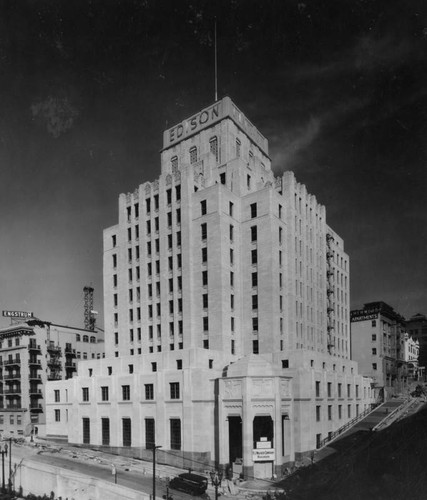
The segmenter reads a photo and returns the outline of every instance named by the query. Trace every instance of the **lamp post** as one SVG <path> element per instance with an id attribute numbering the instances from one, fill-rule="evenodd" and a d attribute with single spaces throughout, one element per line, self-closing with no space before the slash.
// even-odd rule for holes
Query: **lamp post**
<path id="1" fill-rule="evenodd" d="M 154 443 L 153 446 L 153 489 L 152 487 L 153 493 L 153 499 L 151 500 L 155 500 L 156 498 L 156 481 L 155 476 L 156 458 L 156 450 L 162 447 L 160 446 L 156 446 Z"/>
<path id="2" fill-rule="evenodd" d="M 0 452 L 2 456 L 2 492 L 6 491 L 5 490 L 5 469 L 4 458 L 5 454 L 7 456 L 8 449 L 8 445 L 6 443 L 2 448 L 0 445 Z"/>
<path id="3" fill-rule="evenodd" d="M 216 471 L 211 471 L 210 474 L 212 484 L 215 488 L 215 500 L 218 500 L 218 488 L 221 484 L 222 479 L 223 475 L 222 471 L 218 471 L 214 470 Z"/>

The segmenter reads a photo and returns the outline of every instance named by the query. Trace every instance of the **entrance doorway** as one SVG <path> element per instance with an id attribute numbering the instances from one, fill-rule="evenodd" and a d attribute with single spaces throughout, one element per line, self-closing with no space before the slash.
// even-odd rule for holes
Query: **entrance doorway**
<path id="1" fill-rule="evenodd" d="M 243 457 L 242 434 L 242 420 L 240 416 L 228 416 L 229 430 L 229 463 L 232 464 L 237 460 L 235 459 L 240 459 Z"/>

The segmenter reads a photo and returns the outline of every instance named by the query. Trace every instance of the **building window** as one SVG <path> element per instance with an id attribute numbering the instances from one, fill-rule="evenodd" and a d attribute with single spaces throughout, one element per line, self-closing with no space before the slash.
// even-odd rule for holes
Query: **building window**
<path id="1" fill-rule="evenodd" d="M 253 354 L 259 354 L 259 344 L 258 340 L 253 340 Z"/>
<path id="2" fill-rule="evenodd" d="M 258 317 L 253 317 L 252 320 L 252 330 L 255 332 L 259 331 L 258 330 Z"/>
<path id="3" fill-rule="evenodd" d="M 329 382 L 327 384 L 327 390 L 328 398 L 331 398 L 332 396 L 332 384 L 333 383 Z"/>
<path id="4" fill-rule="evenodd" d="M 338 383 L 338 397 L 341 398 L 342 396 L 342 384 L 340 383 Z"/>
<path id="5" fill-rule="evenodd" d="M 122 421 L 122 432 L 123 446 L 126 447 L 130 447 L 131 445 L 131 419 L 129 418 L 123 418 Z"/>
<path id="6" fill-rule="evenodd" d="M 203 294 L 202 297 L 203 309 L 207 309 L 208 307 L 208 294 Z"/>
<path id="7" fill-rule="evenodd" d="M 145 421 L 145 440 L 146 448 L 149 449 L 153 449 L 153 448 L 155 444 L 155 420 L 152 418 L 146 418 Z"/>
<path id="8" fill-rule="evenodd" d="M 236 139 L 236 157 L 240 157 L 241 155 L 241 143 L 239 139 Z"/>
<path id="9" fill-rule="evenodd" d="M 109 399 L 109 390 L 108 386 L 102 386 L 101 389 L 101 400 L 104 401 L 108 401 Z"/>
<path id="10" fill-rule="evenodd" d="M 217 137 L 212 137 L 209 142 L 210 146 L 210 152 L 214 155 L 217 162 L 218 162 L 219 158 L 218 141 Z"/>
<path id="11" fill-rule="evenodd" d="M 107 446 L 110 444 L 110 422 L 109 418 L 101 418 L 102 439 L 102 445 Z"/>
<path id="12" fill-rule="evenodd" d="M 234 236 L 234 227 L 235 226 L 231 225 L 229 227 L 229 237 L 231 242 L 233 242 Z"/>
<path id="13" fill-rule="evenodd" d="M 373 363 L 372 365 L 372 369 L 375 370 L 377 370 L 377 363 Z"/>
<path id="14" fill-rule="evenodd" d="M 83 444 L 90 444 L 90 419 L 86 417 L 84 417 L 83 419 L 82 417 L 83 431 Z"/>
<path id="15" fill-rule="evenodd" d="M 145 399 L 148 400 L 153 400 L 154 398 L 154 385 L 150 383 L 151 384 L 145 384 Z"/>
<path id="16" fill-rule="evenodd" d="M 167 205 L 170 205 L 172 202 L 172 191 L 171 189 L 167 189 L 166 193 L 167 197 Z"/>
<path id="17" fill-rule="evenodd" d="M 258 308 L 258 296 L 256 295 L 252 295 L 252 310 L 257 310 Z"/>
<path id="18" fill-rule="evenodd" d="M 209 330 L 209 320 L 207 316 L 206 316 L 204 317 L 203 318 L 203 331 L 205 332 Z"/>
<path id="19" fill-rule="evenodd" d="M 226 173 L 224 172 L 220 174 L 220 183 L 224 185 L 226 184 Z"/>
<path id="20" fill-rule="evenodd" d="M 257 287 L 258 283 L 257 272 L 253 272 L 252 275 L 252 287 Z"/>
<path id="21" fill-rule="evenodd" d="M 351 405 L 349 404 L 347 408 L 347 413 L 348 413 L 347 417 L 350 418 L 351 418 Z"/>
<path id="22" fill-rule="evenodd" d="M 251 242 L 253 242 L 257 241 L 257 226 L 252 226 L 251 229 Z"/>
<path id="23" fill-rule="evenodd" d="M 201 211 L 201 216 L 206 215 L 207 211 L 207 202 L 206 200 L 202 200 L 200 203 Z"/>
<path id="24" fill-rule="evenodd" d="M 55 412 L 55 422 L 60 422 L 60 409 L 56 409 L 54 410 Z"/>
<path id="25" fill-rule="evenodd" d="M 197 149 L 194 145 L 189 151 L 190 157 L 190 163 L 193 164 L 197 162 Z"/>
<path id="26" fill-rule="evenodd" d="M 206 240 L 207 236 L 207 225 L 208 224 L 205 223 L 201 224 L 201 238 L 202 240 Z"/>
<path id="27" fill-rule="evenodd" d="M 128 385 L 122 385 L 122 397 L 123 401 L 129 401 L 130 399 L 130 386 Z"/>
<path id="28" fill-rule="evenodd" d="M 342 418 L 342 405 L 338 405 L 338 417 L 340 421 Z"/>
<path id="29" fill-rule="evenodd" d="M 321 419 L 321 406 L 316 406 L 316 420 L 318 423 Z"/>
<path id="30" fill-rule="evenodd" d="M 372 334 L 372 341 L 376 341 L 377 339 L 377 338 L 376 334 Z"/>
<path id="31" fill-rule="evenodd" d="M 317 398 L 320 397 L 320 381 L 316 381 L 315 384 L 315 393 Z"/>
<path id="32" fill-rule="evenodd" d="M 205 263 L 207 262 L 207 256 L 208 252 L 207 247 L 203 247 L 202 250 L 202 262 Z"/>
<path id="33" fill-rule="evenodd" d="M 112 246 L 115 247 L 116 247 L 117 243 L 117 239 L 116 235 L 112 235 Z"/>
<path id="34" fill-rule="evenodd" d="M 232 272 L 230 272 L 230 286 L 233 287 L 234 287 L 234 273 Z"/>
<path id="35" fill-rule="evenodd" d="M 328 405 L 328 420 L 332 420 L 332 405 Z"/>
<path id="36" fill-rule="evenodd" d="M 376 327 L 376 320 L 372 320 L 372 327 Z"/>
<path id="37" fill-rule="evenodd" d="M 251 217 L 252 218 L 256 218 L 257 216 L 257 203 L 253 203 L 250 205 Z"/>
<path id="38" fill-rule="evenodd" d="M 251 252 L 251 261 L 252 265 L 258 264 L 257 263 L 257 250 L 255 249 L 254 248 Z"/>
<path id="39" fill-rule="evenodd" d="M 229 213 L 230 217 L 233 217 L 234 206 L 233 202 L 230 201 L 229 204 Z"/>
<path id="40" fill-rule="evenodd" d="M 376 356 L 375 355 L 377 354 L 377 350 L 378 349 L 374 348 L 372 350 L 372 355 Z"/>
<path id="41" fill-rule="evenodd" d="M 203 286 L 207 286 L 208 284 L 208 272 L 206 271 L 202 271 L 202 284 Z"/>
<path id="42" fill-rule="evenodd" d="M 173 399 L 179 399 L 180 397 L 180 393 L 179 382 L 174 382 L 170 383 L 170 398 Z"/>
<path id="43" fill-rule="evenodd" d="M 181 450 L 181 424 L 180 419 L 170 419 L 170 444 L 171 450 Z"/>
<path id="44" fill-rule="evenodd" d="M 54 390 L 54 398 L 55 402 L 60 402 L 60 390 Z"/>
<path id="45" fill-rule="evenodd" d="M 82 390 L 82 398 L 83 402 L 88 402 L 89 400 L 89 388 L 87 387 L 83 387 Z"/>
<path id="46" fill-rule="evenodd" d="M 349 384 L 347 384 L 347 397 L 351 397 L 351 385 Z"/>

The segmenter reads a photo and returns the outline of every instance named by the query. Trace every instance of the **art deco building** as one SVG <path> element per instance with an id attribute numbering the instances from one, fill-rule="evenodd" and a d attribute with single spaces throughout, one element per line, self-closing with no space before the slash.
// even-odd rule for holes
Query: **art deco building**
<path id="1" fill-rule="evenodd" d="M 118 224 L 104 231 L 104 301 L 106 337 L 106 359 L 81 364 L 76 378 L 50 387 L 73 395 L 68 404 L 73 418 L 67 434 L 70 442 L 113 447 L 124 453 L 142 455 L 155 442 L 162 446 L 163 460 L 171 461 L 171 450 L 178 461 L 196 469 L 196 463 L 237 464 L 242 460 L 244 473 L 265 477 L 320 445 L 322 440 L 366 408 L 371 401 L 370 382 L 357 374 L 357 364 L 350 360 L 349 303 L 349 262 L 342 239 L 327 225 L 325 208 L 297 181 L 291 171 L 276 177 L 271 168 L 267 141 L 238 108 L 226 97 L 164 132 L 160 178 L 140 185 L 134 192 L 119 196 Z M 49 434 L 58 435 L 65 431 L 53 419 L 56 403 L 51 399 Z"/>
<path id="2" fill-rule="evenodd" d="M 410 337 L 406 331 L 405 319 L 390 306 L 382 301 L 364 304 L 363 309 L 351 311 L 351 332 L 352 358 L 358 362 L 360 373 L 372 377 L 375 385 L 375 392 L 386 398 L 393 394 L 406 392 L 410 381 L 417 377 L 418 365 L 419 343 Z"/>
<path id="3" fill-rule="evenodd" d="M 0 434 L 15 437 L 33 434 L 45 435 L 45 387 L 47 381 L 69 379 L 76 373 L 78 359 L 90 359 L 102 357 L 104 352 L 103 333 L 51 324 L 37 320 L 22 321 L 0 330 Z M 55 419 L 60 420 L 58 412 Z"/>

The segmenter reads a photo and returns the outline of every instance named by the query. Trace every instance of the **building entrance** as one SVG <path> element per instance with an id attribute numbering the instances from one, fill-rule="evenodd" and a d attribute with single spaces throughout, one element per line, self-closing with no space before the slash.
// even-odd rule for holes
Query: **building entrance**
<path id="1" fill-rule="evenodd" d="M 243 455 L 242 438 L 242 420 L 240 416 L 228 416 L 229 430 L 229 463 L 233 465 L 233 471 L 238 473 L 242 472 L 241 469 L 241 463 Z M 234 465 L 237 461 L 237 471 Z"/>

